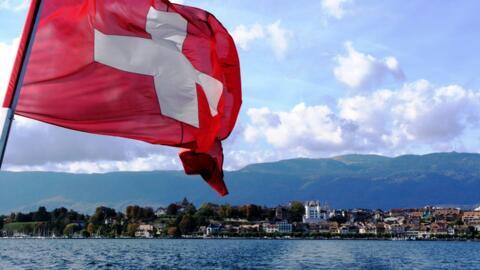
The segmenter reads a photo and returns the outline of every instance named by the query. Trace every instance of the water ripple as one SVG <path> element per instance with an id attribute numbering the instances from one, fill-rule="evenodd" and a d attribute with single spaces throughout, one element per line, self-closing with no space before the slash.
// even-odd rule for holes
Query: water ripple
<path id="1" fill-rule="evenodd" d="M 308 241 L 286 240 L 21 240 L 1 239 L 0 244 L 0 269 L 200 269 L 479 269 L 480 261 L 480 242 L 413 242 L 391 241 Z"/>

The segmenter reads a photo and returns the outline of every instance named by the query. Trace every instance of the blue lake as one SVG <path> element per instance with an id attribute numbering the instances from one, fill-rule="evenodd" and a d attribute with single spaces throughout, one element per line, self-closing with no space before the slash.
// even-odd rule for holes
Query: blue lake
<path id="1" fill-rule="evenodd" d="M 1 239 L 0 244 L 0 269 L 480 269 L 480 242 L 433 242 L 379 241 L 289 240 L 15 240 Z"/>

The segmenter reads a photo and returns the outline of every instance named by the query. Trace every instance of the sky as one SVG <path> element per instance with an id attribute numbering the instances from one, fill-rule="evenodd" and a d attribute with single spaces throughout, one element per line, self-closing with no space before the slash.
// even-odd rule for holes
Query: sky
<path id="1" fill-rule="evenodd" d="M 358 0 L 262 0 L 206 0 L 190 1 L 178 1 L 210 11 L 221 21 L 233 36 L 240 56 L 243 88 L 243 106 L 236 128 L 224 145 L 226 170 L 240 169 L 248 164 L 300 157 L 317 158 L 353 153 L 386 155 L 419 154 L 448 151 L 480 152 L 480 33 L 479 0 L 450 1 Z M 56 171 L 80 173 L 182 169 L 176 153 L 178 149 L 130 140 L 75 132 L 17 117 L 11 135 L 5 159 L 7 169 L 15 171 Z M 25 0 L 0 0 L 0 96 L 5 88 L 28 6 Z"/>

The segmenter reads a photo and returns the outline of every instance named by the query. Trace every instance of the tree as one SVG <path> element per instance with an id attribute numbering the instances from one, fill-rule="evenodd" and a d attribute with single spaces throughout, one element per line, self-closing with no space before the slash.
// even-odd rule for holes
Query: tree
<path id="1" fill-rule="evenodd" d="M 34 235 L 41 236 L 46 236 L 48 229 L 48 223 L 46 222 L 36 222 L 34 226 Z"/>
<path id="2" fill-rule="evenodd" d="M 194 218 L 190 215 L 186 214 L 188 215 L 184 215 L 182 219 L 179 224 L 179 228 L 181 232 L 182 235 L 186 235 L 190 234 L 195 230 L 196 226 Z"/>
<path id="3" fill-rule="evenodd" d="M 181 203 L 181 206 L 184 207 L 188 206 L 190 203 L 186 197 L 185 196 Z"/>
<path id="4" fill-rule="evenodd" d="M 127 229 L 127 235 L 131 237 L 135 237 L 135 234 L 139 226 L 138 224 L 132 223 L 133 224 L 128 224 Z"/>
<path id="5" fill-rule="evenodd" d="M 206 217 L 202 216 L 200 216 L 196 214 L 194 217 L 195 217 L 195 221 L 196 221 L 195 223 L 199 226 L 205 226 L 209 224 L 209 222 Z"/>
<path id="6" fill-rule="evenodd" d="M 210 203 L 205 203 L 201 205 L 201 206 L 196 213 L 197 216 L 202 217 L 208 218 L 215 217 L 215 213 L 216 215 L 213 205 Z"/>
<path id="7" fill-rule="evenodd" d="M 180 234 L 180 230 L 176 227 L 169 227 L 167 233 L 168 231 L 168 236 L 173 237 L 177 237 L 181 236 Z"/>
<path id="8" fill-rule="evenodd" d="M 66 208 L 62 207 L 60 208 L 54 209 L 51 213 L 51 215 L 52 221 L 56 221 L 63 220 L 66 216 L 68 212 L 68 210 Z"/>
<path id="9" fill-rule="evenodd" d="M 81 236 L 85 238 L 89 238 L 91 235 L 91 233 L 84 229 L 85 230 L 81 230 L 80 232 Z"/>
<path id="10" fill-rule="evenodd" d="M 304 214 L 305 214 L 305 209 L 303 203 L 296 201 L 291 203 L 289 209 L 288 208 L 289 213 L 288 213 L 290 218 L 292 222 L 301 222 Z"/>
<path id="11" fill-rule="evenodd" d="M 78 224 L 74 223 L 71 223 L 66 226 L 63 232 L 64 235 L 68 237 L 72 237 L 74 233 L 75 233 L 80 230 Z"/>
<path id="12" fill-rule="evenodd" d="M 187 198 L 184 198 L 181 203 L 181 208 L 182 206 L 184 210 L 183 213 L 191 215 L 194 215 L 196 212 L 196 207 L 192 204 L 194 203 L 189 202 Z"/>
<path id="13" fill-rule="evenodd" d="M 15 222 L 31 222 L 32 220 L 32 215 L 30 214 L 25 214 L 18 212 L 20 213 L 16 213 L 15 218 Z"/>
<path id="14" fill-rule="evenodd" d="M 140 214 L 140 207 L 136 205 L 131 205 L 126 207 L 126 213 L 127 219 L 132 220 L 134 220 L 138 218 Z"/>
<path id="15" fill-rule="evenodd" d="M 87 225 L 87 230 L 86 228 L 87 232 L 91 235 L 94 235 L 95 233 L 95 228 L 94 224 L 90 223 Z"/>
<path id="16" fill-rule="evenodd" d="M 276 215 L 276 209 L 274 208 L 263 207 L 261 210 L 262 213 L 261 214 L 262 219 L 274 220 Z"/>
<path id="17" fill-rule="evenodd" d="M 90 222 L 96 224 L 94 225 L 99 225 L 104 223 L 105 220 L 111 218 L 115 218 L 117 214 L 115 210 L 114 209 L 102 206 L 98 207 L 97 207 L 94 215 L 90 218 Z"/>
<path id="18" fill-rule="evenodd" d="M 172 203 L 173 204 L 170 204 L 167 208 L 166 214 L 171 216 L 176 215 L 178 210 L 178 206 L 177 205 Z"/>
<path id="19" fill-rule="evenodd" d="M 233 212 L 232 208 L 230 204 L 226 204 L 221 206 L 220 207 L 219 214 L 221 218 L 225 219 L 226 218 L 232 218 L 232 214 Z"/>
<path id="20" fill-rule="evenodd" d="M 66 215 L 66 218 L 70 221 L 79 221 L 81 217 L 81 215 L 77 212 L 73 210 L 69 210 Z"/>
<path id="21" fill-rule="evenodd" d="M 38 208 L 37 212 L 34 212 L 33 215 L 33 221 L 41 222 L 45 222 L 50 220 L 50 215 L 47 211 L 45 207 L 42 206 Z"/>
<path id="22" fill-rule="evenodd" d="M 347 222 L 348 221 L 347 217 L 343 216 L 333 216 L 327 220 L 330 220 L 328 221 L 337 222 L 339 224 L 343 224 Z"/>
<path id="23" fill-rule="evenodd" d="M 155 216 L 153 209 L 151 207 L 147 207 L 145 208 L 141 208 L 141 218 L 144 219 L 148 219 L 146 220 L 154 218 Z"/>
<path id="24" fill-rule="evenodd" d="M 261 212 L 262 214 L 261 207 L 258 206 L 253 204 L 249 204 L 240 207 L 240 211 L 241 215 L 249 220 L 259 220 L 261 217 Z"/>

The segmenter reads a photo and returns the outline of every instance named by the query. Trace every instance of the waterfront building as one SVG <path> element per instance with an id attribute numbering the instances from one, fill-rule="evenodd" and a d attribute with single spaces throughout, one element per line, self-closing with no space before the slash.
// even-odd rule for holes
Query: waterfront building
<path id="1" fill-rule="evenodd" d="M 399 224 L 386 224 L 387 232 L 393 235 L 400 235 L 405 233 L 405 227 Z"/>
<path id="2" fill-rule="evenodd" d="M 410 224 L 414 224 L 419 225 L 422 219 L 423 215 L 423 211 L 412 211 L 414 212 L 409 212 L 407 215 L 407 222 Z"/>
<path id="3" fill-rule="evenodd" d="M 293 231 L 292 224 L 290 224 L 285 220 L 281 221 L 276 223 L 276 224 L 278 227 L 278 232 L 281 233 L 291 233 Z"/>
<path id="4" fill-rule="evenodd" d="M 380 234 L 384 234 L 386 230 L 385 228 L 385 224 L 383 223 L 378 223 L 375 225 L 376 229 L 376 233 L 377 235 Z"/>
<path id="5" fill-rule="evenodd" d="M 344 225 L 339 227 L 338 232 L 340 234 L 355 234 L 359 233 L 359 227 L 355 225 L 351 224 L 346 224 Z"/>
<path id="6" fill-rule="evenodd" d="M 269 233 L 273 233 L 278 232 L 278 226 L 276 224 L 268 223 L 263 223 L 262 226 L 264 232 Z"/>
<path id="7" fill-rule="evenodd" d="M 260 225 L 258 224 L 241 224 L 243 225 L 239 225 L 238 230 L 240 232 L 259 232 L 260 230 Z"/>
<path id="8" fill-rule="evenodd" d="M 320 233 L 331 233 L 333 229 L 334 234 L 335 233 L 336 233 L 338 229 L 338 225 L 337 222 L 321 222 L 317 224 L 313 223 L 312 223 L 308 226 L 313 226 L 314 229 L 312 231 L 312 227 L 310 228 L 312 232 L 313 231 L 316 231 Z"/>
<path id="9" fill-rule="evenodd" d="M 154 229 L 153 225 L 145 224 L 141 224 L 135 233 L 135 237 L 144 238 L 153 238 L 153 233 Z"/>
<path id="10" fill-rule="evenodd" d="M 405 233 L 404 235 L 409 238 L 415 239 L 418 238 L 420 229 L 420 225 L 411 224 L 405 227 Z"/>
<path id="11" fill-rule="evenodd" d="M 448 224 L 445 222 L 439 221 L 431 224 L 430 229 L 433 234 L 438 235 L 444 235 L 448 234 Z"/>
<path id="12" fill-rule="evenodd" d="M 221 232 L 223 228 L 222 229 L 222 224 L 209 224 L 206 228 L 206 235 L 209 236 L 217 234 Z"/>
<path id="13" fill-rule="evenodd" d="M 375 224 L 367 223 L 360 223 L 359 226 L 359 234 L 377 234 L 377 226 Z"/>
<path id="14" fill-rule="evenodd" d="M 434 208 L 433 212 L 433 216 L 436 220 L 440 220 L 453 221 L 457 219 L 460 215 L 460 211 L 461 212 L 459 208 Z"/>
<path id="15" fill-rule="evenodd" d="M 263 223 L 262 226 L 264 232 L 269 233 L 291 233 L 293 230 L 293 226 L 285 220 L 282 221 L 274 223 Z"/>
<path id="16" fill-rule="evenodd" d="M 321 207 L 320 202 L 318 201 L 308 201 L 304 203 L 305 210 L 305 214 L 303 217 L 303 223 L 317 223 L 328 220 L 328 212 L 326 208 L 327 207 Z"/>
<path id="17" fill-rule="evenodd" d="M 462 220 L 465 224 L 470 225 L 475 225 L 480 224 L 480 211 L 467 211 L 463 213 Z"/>

